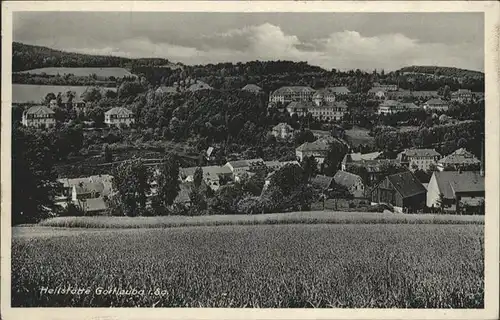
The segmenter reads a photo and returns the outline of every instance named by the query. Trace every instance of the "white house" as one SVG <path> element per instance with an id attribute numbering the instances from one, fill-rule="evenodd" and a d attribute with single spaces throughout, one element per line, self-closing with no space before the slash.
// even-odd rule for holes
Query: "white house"
<path id="1" fill-rule="evenodd" d="M 49 108 L 45 106 L 33 106 L 23 112 L 22 117 L 22 125 L 29 127 L 48 127 L 52 126 L 56 124 L 55 116 L 55 112 Z"/>
<path id="2" fill-rule="evenodd" d="M 437 168 L 439 171 L 443 171 L 447 168 L 452 168 L 456 170 L 470 170 L 471 168 L 475 169 L 480 167 L 481 161 L 474 156 L 474 155 L 463 148 L 461 148 L 443 158 L 439 160 L 437 164 Z"/>
<path id="3" fill-rule="evenodd" d="M 229 161 L 224 165 L 229 169 L 232 174 L 234 181 L 239 181 L 242 176 L 245 175 L 251 174 L 255 171 L 266 167 L 263 158 L 258 158 L 254 159 L 244 160 Z"/>
<path id="4" fill-rule="evenodd" d="M 437 99 L 431 99 L 426 102 L 425 102 L 423 106 L 425 110 L 434 111 L 447 111 L 449 107 L 449 106 L 448 102 L 443 100 L 439 98 L 435 98 Z"/>
<path id="5" fill-rule="evenodd" d="M 484 201 L 485 193 L 485 182 L 484 175 L 476 171 L 445 171 L 441 172 L 434 172 L 427 187 L 427 194 L 426 205 L 429 207 L 440 207 L 440 194 L 442 194 L 444 210 L 450 210 L 455 211 L 460 204 L 461 203 L 471 206 L 479 206 Z"/>
<path id="6" fill-rule="evenodd" d="M 328 152 L 330 148 L 328 141 L 321 139 L 319 139 L 313 142 L 306 142 L 296 148 L 296 156 L 298 161 L 302 162 L 305 157 L 314 156 L 318 163 L 318 166 L 322 164 L 327 156 Z"/>
<path id="7" fill-rule="evenodd" d="M 110 126 L 123 124 L 128 125 L 135 123 L 135 120 L 134 115 L 132 111 L 126 108 L 122 107 L 115 107 L 105 112 L 105 118 L 104 122 L 108 125 Z"/>
<path id="8" fill-rule="evenodd" d="M 442 157 L 438 152 L 433 149 L 408 149 L 398 154 L 398 158 L 402 164 L 406 164 L 409 168 L 410 171 L 421 170 L 426 171 L 430 169 L 432 165 L 437 165 L 437 161 Z"/>
<path id="9" fill-rule="evenodd" d="M 294 101 L 311 101 L 312 97 L 315 92 L 315 90 L 310 87 L 306 86 L 286 86 L 278 89 L 273 92 L 270 96 L 270 102 L 275 102 L 288 103 Z"/>

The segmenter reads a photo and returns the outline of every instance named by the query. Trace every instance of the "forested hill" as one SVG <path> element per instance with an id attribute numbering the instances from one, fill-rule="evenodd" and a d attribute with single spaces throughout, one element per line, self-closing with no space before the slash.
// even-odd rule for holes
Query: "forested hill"
<path id="1" fill-rule="evenodd" d="M 130 67 L 133 65 L 168 65 L 169 61 L 166 59 L 155 58 L 133 59 L 112 56 L 94 55 L 68 52 L 52 49 L 47 47 L 24 44 L 17 42 L 13 42 L 12 53 L 12 71 L 14 72 L 40 68 L 53 67 Z"/>
<path id="2" fill-rule="evenodd" d="M 482 72 L 463 69 L 452 67 L 427 66 L 410 66 L 408 67 L 404 67 L 399 70 L 400 73 L 404 73 L 408 72 L 411 73 L 430 74 L 438 76 L 443 76 L 459 78 L 469 77 L 472 78 L 484 78 L 484 73 Z"/>

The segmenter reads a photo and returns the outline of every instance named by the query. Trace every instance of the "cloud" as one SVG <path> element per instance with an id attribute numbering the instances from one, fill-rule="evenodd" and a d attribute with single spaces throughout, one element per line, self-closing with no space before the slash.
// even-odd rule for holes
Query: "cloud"
<path id="1" fill-rule="evenodd" d="M 64 47 L 65 40 L 57 41 L 58 48 L 76 52 L 122 56 L 135 58 L 140 57 L 159 57 L 188 64 L 198 64 L 260 60 L 283 60 L 304 61 L 329 69 L 334 68 L 343 70 L 352 69 L 372 70 L 377 69 L 393 70 L 404 66 L 415 65 L 430 65 L 453 66 L 478 70 L 483 70 L 483 49 L 469 43 L 452 44 L 423 42 L 400 33 L 390 33 L 373 36 L 365 36 L 357 31 L 347 30 L 331 33 L 328 37 L 301 39 L 296 35 L 285 33 L 279 26 L 268 23 L 263 23 L 199 36 L 189 45 L 153 40 L 147 37 L 131 37 L 116 41 L 111 45 L 84 43 L 81 47 L 74 40 L 71 47 Z"/>

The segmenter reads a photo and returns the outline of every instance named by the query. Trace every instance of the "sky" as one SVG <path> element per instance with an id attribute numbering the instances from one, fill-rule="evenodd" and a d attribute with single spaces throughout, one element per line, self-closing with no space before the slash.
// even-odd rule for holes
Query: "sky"
<path id="1" fill-rule="evenodd" d="M 202 64 L 224 62 L 243 62 L 255 60 L 282 60 L 303 61 L 328 69 L 394 70 L 411 65 L 432 65 L 456 67 L 480 71 L 484 71 L 484 17 L 482 13 L 266 13 L 169 12 L 16 12 L 13 16 L 13 40 L 29 44 L 40 45 L 67 51 L 85 53 L 123 56 L 132 58 L 159 57 L 186 64 Z"/>

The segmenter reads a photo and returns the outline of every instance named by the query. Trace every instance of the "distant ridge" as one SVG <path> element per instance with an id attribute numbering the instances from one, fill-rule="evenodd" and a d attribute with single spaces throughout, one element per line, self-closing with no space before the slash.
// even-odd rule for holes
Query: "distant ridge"
<path id="1" fill-rule="evenodd" d="M 134 59 L 112 56 L 86 54 L 62 51 L 46 47 L 13 42 L 12 47 L 12 71 L 15 72 L 41 68 L 56 67 L 121 67 L 125 68 L 134 65 L 157 65 L 166 66 L 171 64 L 168 59 L 156 58 L 146 58 Z"/>
<path id="2" fill-rule="evenodd" d="M 398 71 L 402 73 L 406 72 L 413 73 L 429 74 L 443 76 L 461 78 L 467 77 L 476 78 L 480 78 L 484 77 L 484 73 L 482 72 L 453 67 L 429 66 L 411 66 L 407 67 L 404 67 L 398 70 Z"/>

